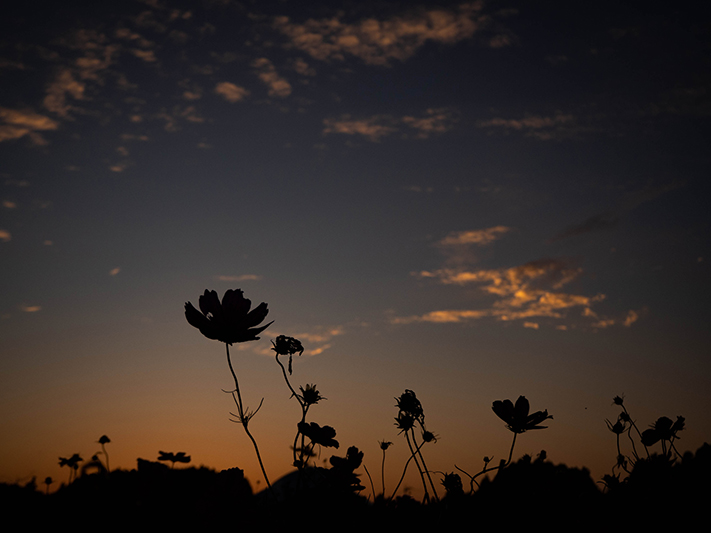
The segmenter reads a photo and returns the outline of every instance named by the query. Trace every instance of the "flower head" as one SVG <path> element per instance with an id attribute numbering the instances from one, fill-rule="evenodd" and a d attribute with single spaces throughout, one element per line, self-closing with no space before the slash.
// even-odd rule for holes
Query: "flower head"
<path id="1" fill-rule="evenodd" d="M 397 406 L 401 413 L 411 415 L 414 419 L 419 420 L 423 419 L 424 415 L 422 406 L 413 390 L 406 389 L 404 393 L 399 398 L 395 398 L 397 402 L 396 406 Z"/>
<path id="2" fill-rule="evenodd" d="M 321 400 L 325 400 L 326 398 L 321 396 L 319 391 L 316 388 L 316 384 L 307 384 L 305 388 L 299 387 L 301 394 L 301 398 L 306 405 L 310 405 L 317 404 Z"/>
<path id="3" fill-rule="evenodd" d="M 292 355 L 297 353 L 302 354 L 304 349 L 300 341 L 296 338 L 280 335 L 272 342 L 273 346 L 272 350 L 276 352 L 279 355 Z"/>
<path id="4" fill-rule="evenodd" d="M 313 444 L 317 444 L 326 447 L 332 447 L 339 448 L 339 444 L 337 440 L 335 440 L 336 433 L 335 429 L 330 426 L 320 426 L 314 422 L 310 423 L 302 422 L 298 422 L 298 431 L 310 439 Z"/>
<path id="5" fill-rule="evenodd" d="M 103 444 L 109 443 L 111 442 L 108 436 L 104 435 L 102 435 L 99 440 L 98 443 Z"/>
<path id="6" fill-rule="evenodd" d="M 685 421 L 684 417 L 678 416 L 676 422 L 672 422 L 672 420 L 667 417 L 661 417 L 655 421 L 651 428 L 642 432 L 642 443 L 646 446 L 650 446 L 661 440 L 665 440 L 670 441 L 678 437 L 676 433 L 684 429 Z"/>
<path id="7" fill-rule="evenodd" d="M 380 446 L 381 450 L 386 451 L 389 447 L 393 445 L 393 443 L 392 442 L 383 440 L 384 441 L 378 441 Z"/>
<path id="8" fill-rule="evenodd" d="M 225 293 L 221 303 L 216 292 L 205 290 L 204 294 L 199 298 L 199 312 L 189 301 L 185 305 L 185 315 L 188 322 L 208 338 L 229 344 L 260 339 L 257 335 L 269 326 L 272 322 L 260 327 L 255 327 L 263 321 L 268 313 L 267 304 L 263 302 L 250 312 L 251 301 L 243 297 L 243 291 L 230 289 Z"/>
<path id="9" fill-rule="evenodd" d="M 497 401 L 493 402 L 492 408 L 496 415 L 507 423 L 508 429 L 515 433 L 522 433 L 528 430 L 535 429 L 544 429 L 547 427 L 538 425 L 545 420 L 553 417 L 547 414 L 547 410 L 535 412 L 529 415 L 530 406 L 528 400 L 523 396 L 519 396 L 515 405 L 509 400 Z"/>

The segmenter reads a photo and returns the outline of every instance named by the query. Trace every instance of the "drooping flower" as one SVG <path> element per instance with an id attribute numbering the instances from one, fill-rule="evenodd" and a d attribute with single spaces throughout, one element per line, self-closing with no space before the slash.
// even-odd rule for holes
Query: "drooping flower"
<path id="1" fill-rule="evenodd" d="M 250 312 L 251 301 L 243 297 L 243 291 L 230 289 L 225 293 L 221 303 L 216 292 L 205 290 L 204 294 L 199 298 L 199 311 L 188 301 L 185 305 L 185 314 L 187 321 L 209 339 L 216 340 L 230 344 L 260 339 L 257 335 L 269 326 L 272 322 L 260 327 L 255 327 L 265 320 L 268 313 L 267 304 L 263 302 Z"/>
<path id="2" fill-rule="evenodd" d="M 303 353 L 304 349 L 300 341 L 296 338 L 280 335 L 272 343 L 273 346 L 272 350 L 276 352 L 278 359 L 278 355 L 289 355 L 289 360 L 288 369 L 290 376 L 292 373 L 292 356 L 297 353 L 300 357 Z"/>
<path id="3" fill-rule="evenodd" d="M 497 401 L 493 402 L 492 408 L 497 416 L 507 423 L 508 429 L 517 434 L 533 429 L 544 429 L 548 426 L 539 426 L 544 420 L 554 418 L 548 414 L 547 410 L 535 412 L 529 415 L 530 406 L 528 400 L 523 396 L 519 396 L 515 405 L 509 400 Z"/>

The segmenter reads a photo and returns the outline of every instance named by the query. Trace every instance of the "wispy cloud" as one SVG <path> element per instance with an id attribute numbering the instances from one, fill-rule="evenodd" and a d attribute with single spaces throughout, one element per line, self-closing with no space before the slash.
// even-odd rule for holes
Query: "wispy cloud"
<path id="1" fill-rule="evenodd" d="M 489 129 L 490 133 L 501 131 L 505 133 L 520 132 L 529 137 L 544 141 L 551 140 L 558 140 L 573 137 L 583 129 L 578 126 L 575 115 L 558 112 L 551 116 L 528 115 L 523 118 L 517 119 L 507 119 L 498 117 L 493 119 L 478 121 L 477 126 L 481 128 L 485 128 Z"/>
<path id="2" fill-rule="evenodd" d="M 650 202 L 667 193 L 683 186 L 683 182 L 675 181 L 666 184 L 654 186 L 650 185 L 639 190 L 628 193 L 621 199 L 616 207 L 612 208 L 591 216 L 581 222 L 570 225 L 560 233 L 549 239 L 549 243 L 592 232 L 607 230 L 616 227 L 625 215 L 644 203 Z"/>
<path id="3" fill-rule="evenodd" d="M 483 293 L 493 297 L 493 303 L 482 309 L 437 310 L 419 316 L 399 317 L 392 320 L 396 323 L 429 322 L 459 322 L 487 317 L 493 317 L 501 321 L 528 319 L 536 317 L 564 318 L 570 309 L 578 307 L 588 309 L 594 304 L 603 300 L 605 295 L 588 296 L 563 292 L 563 287 L 579 276 L 583 270 L 567 265 L 564 261 L 556 259 L 543 259 L 506 269 L 490 269 L 469 271 L 456 269 L 442 269 L 434 271 L 423 271 L 412 274 L 421 279 L 433 279 L 445 285 L 463 285 L 476 284 Z"/>
<path id="4" fill-rule="evenodd" d="M 119 267 L 117 267 L 110 270 L 109 273 L 110 276 L 115 276 L 121 272 L 121 268 Z"/>
<path id="5" fill-rule="evenodd" d="M 277 17 L 274 21 L 274 27 L 289 38 L 290 45 L 305 52 L 315 59 L 323 61 L 343 61 L 349 56 L 355 57 L 370 65 L 388 66 L 392 60 L 404 61 L 415 54 L 426 42 L 433 42 L 450 45 L 472 37 L 486 19 L 480 14 L 483 4 L 479 2 L 465 2 L 452 9 L 439 8 L 419 11 L 382 20 L 370 18 L 353 23 L 344 22 L 340 16 L 318 20 L 310 19 L 303 23 L 292 22 L 288 17 Z"/>
<path id="6" fill-rule="evenodd" d="M 425 139 L 433 135 L 444 133 L 452 128 L 458 119 L 457 114 L 454 110 L 447 108 L 434 108 L 426 110 L 421 116 L 404 116 L 399 118 L 388 115 L 376 115 L 364 118 L 354 118 L 350 115 L 343 115 L 339 118 L 324 118 L 323 134 L 336 134 L 359 135 L 373 142 L 377 142 L 384 137 L 399 133 L 405 136 L 412 132 L 416 138 Z"/>
<path id="7" fill-rule="evenodd" d="M 257 70 L 257 74 L 260 80 L 267 86 L 269 96 L 277 96 L 283 98 L 288 96 L 292 93 L 292 88 L 290 84 L 286 79 L 279 75 L 271 61 L 263 57 L 254 60 L 251 65 Z"/>
<path id="8" fill-rule="evenodd" d="M 0 241 L 4 242 L 8 242 L 12 239 L 11 234 L 8 230 L 0 229 Z"/>
<path id="9" fill-rule="evenodd" d="M 23 306 L 20 306 L 21 311 L 29 313 L 39 312 L 42 308 L 42 307 L 37 305 L 35 306 L 21 305 Z"/>
<path id="10" fill-rule="evenodd" d="M 458 232 L 453 232 L 439 242 L 443 246 L 459 245 L 465 245 L 474 244 L 483 246 L 491 243 L 500 238 L 512 229 L 505 226 L 497 226 L 486 229 L 462 231 Z"/>
<path id="11" fill-rule="evenodd" d="M 37 132 L 42 131 L 56 130 L 58 127 L 58 123 L 48 117 L 41 115 L 29 110 L 18 110 L 3 108 L 0 107 L 0 142 L 7 141 L 20 138 L 26 135 L 30 136 L 36 144 L 44 144 L 37 141 L 41 138 Z"/>
<path id="12" fill-rule="evenodd" d="M 251 274 L 246 274 L 242 275 L 218 275 L 214 278 L 219 281 L 233 282 L 250 281 L 257 281 L 262 279 L 263 277 L 259 275 Z"/>
<path id="13" fill-rule="evenodd" d="M 250 93 L 248 90 L 243 87 L 234 84 L 230 82 L 220 82 L 215 86 L 214 92 L 222 96 L 226 100 L 231 103 L 234 103 L 242 100 L 248 97 Z"/>
<path id="14" fill-rule="evenodd" d="M 46 91 L 46 95 L 43 102 L 46 109 L 55 114 L 63 118 L 69 118 L 69 111 L 73 108 L 68 102 L 69 96 L 76 100 L 83 100 L 86 85 L 75 78 L 71 70 L 67 68 L 62 68 L 57 74 L 55 78 L 49 85 Z"/>

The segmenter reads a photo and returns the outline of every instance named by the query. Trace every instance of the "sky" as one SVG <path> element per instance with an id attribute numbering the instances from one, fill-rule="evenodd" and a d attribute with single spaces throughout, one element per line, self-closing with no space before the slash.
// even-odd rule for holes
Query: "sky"
<path id="1" fill-rule="evenodd" d="M 710 214 L 707 181 L 710 174 L 711 46 L 708 6 L 654 2 L 476 1 L 472 2 L 137 0 L 119 2 L 63 2 L 61 12 L 37 2 L 4 4 L 0 22 L 0 482 L 69 478 L 57 459 L 79 453 L 86 459 L 101 449 L 97 439 L 106 433 L 111 468 L 135 468 L 137 456 L 155 461 L 159 450 L 191 454 L 193 466 L 242 467 L 256 491 L 264 486 L 250 442 L 230 417 L 232 383 L 222 343 L 204 338 L 184 317 L 184 303 L 196 303 L 204 290 L 242 289 L 254 306 L 267 301 L 271 325 L 257 341 L 235 345 L 231 353 L 246 406 L 264 405 L 250 424 L 272 481 L 290 471 L 290 446 L 300 414 L 269 348 L 277 334 L 297 337 L 307 350 L 294 360 L 294 386 L 315 383 L 327 400 L 311 408 L 308 420 L 335 427 L 342 456 L 351 444 L 360 448 L 377 489 L 380 483 L 381 440 L 395 442 L 386 458 L 386 486 L 392 490 L 408 456 L 407 445 L 394 425 L 396 395 L 415 390 L 438 441 L 422 448 L 431 471 L 481 470 L 483 457 L 506 458 L 512 435 L 491 410 L 492 401 L 527 396 L 533 410 L 549 410 L 548 429 L 524 433 L 517 441 L 514 456 L 545 451 L 551 461 L 589 469 L 596 481 L 616 463 L 615 437 L 604 424 L 619 414 L 612 397 L 620 394 L 642 430 L 661 416 L 687 418 L 678 448 L 693 451 L 711 438 Z M 419 481 L 413 472 L 404 485 L 417 495 Z"/>

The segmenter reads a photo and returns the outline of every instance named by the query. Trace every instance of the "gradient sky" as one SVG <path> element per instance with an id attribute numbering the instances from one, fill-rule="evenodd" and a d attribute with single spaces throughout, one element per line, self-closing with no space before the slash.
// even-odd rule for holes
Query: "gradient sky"
<path id="1" fill-rule="evenodd" d="M 0 19 L 0 481 L 68 477 L 56 460 L 78 452 L 87 460 L 107 433 L 112 467 L 134 468 L 137 456 L 155 460 L 159 450 L 189 453 L 195 465 L 243 468 L 256 488 L 260 477 L 251 445 L 239 426 L 229 422 L 231 380 L 222 343 L 207 340 L 184 320 L 183 306 L 207 289 L 241 288 L 254 304 L 269 302 L 271 326 L 259 341 L 234 347 L 234 360 L 247 406 L 265 403 L 251 425 L 272 480 L 289 471 L 290 446 L 300 413 L 270 353 L 270 340 L 280 333 L 300 338 L 307 352 L 294 363 L 294 385 L 315 383 L 328 400 L 311 409 L 310 420 L 335 426 L 342 449 L 357 445 L 378 487 L 381 439 L 396 442 L 388 452 L 388 486 L 392 488 L 408 453 L 394 425 L 394 397 L 411 388 L 423 403 L 429 427 L 441 440 L 423 450 L 433 471 L 480 470 L 483 456 L 506 457 L 512 436 L 491 410 L 493 400 L 526 396 L 534 410 L 549 409 L 549 429 L 521 436 L 515 455 L 546 450 L 551 461 L 589 467 L 597 480 L 615 463 L 615 439 L 604 424 L 618 415 L 611 398 L 621 393 L 642 430 L 660 416 L 687 418 L 679 448 L 692 451 L 711 438 L 710 288 L 709 119 L 711 112 L 711 44 L 708 7 L 652 2 L 489 1 L 485 2 L 317 2 L 208 0 L 189 2 L 147 0 L 115 2 L 63 2 L 59 12 L 32 1 L 3 7 Z M 406 482 L 417 493 L 419 479 Z"/>

